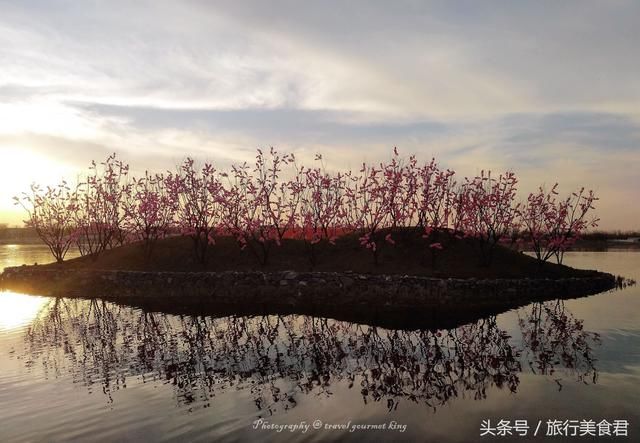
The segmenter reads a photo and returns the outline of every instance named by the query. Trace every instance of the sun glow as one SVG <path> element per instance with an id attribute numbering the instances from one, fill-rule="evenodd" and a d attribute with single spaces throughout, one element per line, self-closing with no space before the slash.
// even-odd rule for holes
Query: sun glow
<path id="1" fill-rule="evenodd" d="M 31 322 L 46 305 L 49 299 L 45 297 L 26 295 L 13 292 L 0 292 L 0 331 L 7 331 L 21 327 Z"/>
<path id="2" fill-rule="evenodd" d="M 39 155 L 26 149 L 20 149 L 13 147 L 0 146 L 0 222 L 9 214 L 22 211 L 13 204 L 13 197 L 29 190 L 31 183 L 35 182 L 44 186 L 53 185 L 60 181 L 63 177 L 74 178 L 72 168 L 45 156 Z"/>
<path id="3" fill-rule="evenodd" d="M 79 111 L 59 103 L 48 101 L 30 101 L 24 102 L 0 103 L 0 134 L 43 134 L 66 137 L 86 137 L 95 135 L 94 127 L 90 123 Z"/>

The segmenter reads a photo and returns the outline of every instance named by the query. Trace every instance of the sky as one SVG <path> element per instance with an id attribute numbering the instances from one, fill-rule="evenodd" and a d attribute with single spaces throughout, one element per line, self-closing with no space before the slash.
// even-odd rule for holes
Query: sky
<path id="1" fill-rule="evenodd" d="M 94 159 L 100 160 L 115 151 L 136 170 L 172 170 L 186 155 L 224 167 L 253 158 L 256 148 L 273 146 L 308 160 L 321 153 L 329 168 L 357 168 L 362 161 L 375 162 L 389 158 L 395 145 L 403 155 L 415 154 L 425 161 L 435 156 L 443 166 L 455 169 L 460 176 L 473 176 L 483 169 L 516 171 L 522 196 L 540 186 L 559 182 L 562 193 L 584 186 L 595 190 L 601 229 L 640 230 L 640 2 L 629 0 L 590 1 L 351 1 L 347 2 L 253 1 L 62 1 L 0 1 L 0 223 L 19 224 L 24 217 L 10 198 L 28 189 L 30 183 L 54 184 L 63 177 L 73 178 Z"/>

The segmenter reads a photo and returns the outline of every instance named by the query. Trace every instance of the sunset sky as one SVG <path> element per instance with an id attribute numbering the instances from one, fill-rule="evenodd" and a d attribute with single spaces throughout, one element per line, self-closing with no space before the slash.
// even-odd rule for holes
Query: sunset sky
<path id="1" fill-rule="evenodd" d="M 561 192 L 585 185 L 601 196 L 596 209 L 603 229 L 640 229 L 640 2 L 631 0 L 589 1 L 370 1 L 366 2 L 188 1 L 0 1 L 0 223 L 19 224 L 23 216 L 10 200 L 34 181 L 50 185 L 64 176 L 72 178 L 93 159 L 102 159 L 114 151 L 138 170 L 170 170 L 188 154 L 223 167 L 252 157 L 256 148 L 273 146 L 309 159 L 321 152 L 330 168 L 357 167 L 360 162 L 387 159 L 395 145 L 404 154 L 437 159 L 463 176 L 477 174 L 481 169 L 514 170 L 520 178 L 522 192 L 559 181 Z"/>

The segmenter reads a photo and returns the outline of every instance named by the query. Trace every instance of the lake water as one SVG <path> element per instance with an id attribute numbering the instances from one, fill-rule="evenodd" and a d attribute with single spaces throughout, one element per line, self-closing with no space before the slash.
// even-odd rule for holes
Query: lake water
<path id="1" fill-rule="evenodd" d="M 626 420 L 628 437 L 610 437 L 608 441 L 640 441 L 640 287 L 636 286 L 580 299 L 534 304 L 448 330 L 390 330 L 340 321 L 296 315 L 253 317 L 176 316 L 94 300 L 58 299 L 0 292 L 0 441 L 322 441 L 326 440 L 467 442 L 480 440 L 482 421 L 493 427 L 501 420 L 527 420 L 528 437 L 513 436 L 481 438 L 485 441 L 544 441 L 549 420 L 567 421 L 575 430 L 579 421 Z M 640 280 L 640 252 L 634 251 L 568 252 L 565 263 L 576 267 L 602 270 Z M 48 262 L 48 252 L 42 246 L 0 246 L 0 266 Z M 302 425 L 302 429 L 284 429 L 275 425 Z M 571 441 L 589 441 L 589 436 L 565 438 Z M 623 434 L 624 421 L 614 427 Z M 530 436 L 541 422 L 536 439 Z"/>

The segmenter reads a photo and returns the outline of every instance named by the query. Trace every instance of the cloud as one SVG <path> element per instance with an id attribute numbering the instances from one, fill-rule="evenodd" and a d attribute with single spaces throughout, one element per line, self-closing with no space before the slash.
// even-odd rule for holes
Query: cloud
<path id="1" fill-rule="evenodd" d="M 481 6 L 468 3 L 463 6 L 437 2 L 402 2 L 390 8 L 386 2 L 309 5 L 291 2 L 166 2 L 140 3 L 96 2 L 78 7 L 64 1 L 57 5 L 24 3 L 5 5 L 0 37 L 5 43 L 1 58 L 10 65 L 3 77 L 37 84 L 44 79 L 66 87 L 70 96 L 109 103 L 168 107 L 328 109 L 370 113 L 370 118 L 389 119 L 476 117 L 489 114 L 580 109 L 631 110 L 640 97 L 639 60 L 634 55 L 639 5 L 630 2 L 561 4 L 538 1 L 535 5 L 498 2 Z"/>
<path id="2" fill-rule="evenodd" d="M 513 169 L 522 175 L 523 186 L 558 180 L 573 186 L 581 182 L 601 190 L 609 226 L 637 226 L 640 210 L 622 202 L 639 198 L 637 173 L 640 138 L 640 58 L 635 56 L 640 35 L 640 4 L 631 1 L 449 2 L 385 1 L 303 3 L 291 1 L 145 1 L 45 2 L 33 0 L 10 2 L 0 0 L 0 148 L 28 149 L 46 158 L 61 160 L 75 168 L 115 150 L 140 168 L 169 169 L 188 154 L 224 165 L 252 158 L 255 147 L 273 145 L 311 158 L 314 152 L 323 152 L 332 167 L 356 167 L 361 160 L 377 161 L 388 156 L 393 146 L 427 159 L 433 155 L 466 176 L 484 169 Z"/>

